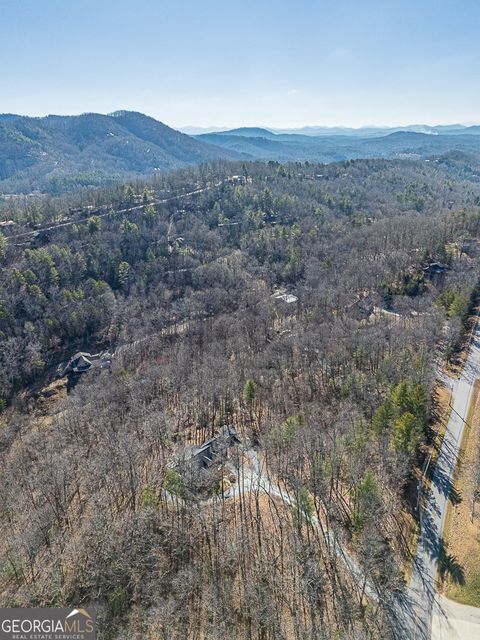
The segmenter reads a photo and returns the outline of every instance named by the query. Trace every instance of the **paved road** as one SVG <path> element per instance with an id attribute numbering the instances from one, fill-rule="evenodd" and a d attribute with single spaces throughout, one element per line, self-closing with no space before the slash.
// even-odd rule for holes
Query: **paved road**
<path id="1" fill-rule="evenodd" d="M 476 324 L 467 359 L 461 375 L 453 384 L 451 399 L 452 409 L 433 476 L 430 490 L 426 496 L 422 512 L 421 531 L 411 580 L 407 589 L 393 600 L 391 606 L 391 622 L 397 640 L 471 640 L 480 638 L 480 610 L 451 602 L 436 593 L 436 578 L 438 558 L 443 546 L 442 536 L 450 493 L 462 439 L 471 401 L 475 381 L 480 378 L 480 324 Z M 294 499 L 268 476 L 254 449 L 245 450 L 249 463 L 243 466 L 240 482 L 229 489 L 229 497 L 234 497 L 244 493 L 262 491 L 282 501 L 290 506 L 294 506 Z M 362 569 L 345 550 L 333 534 L 324 531 L 317 517 L 313 515 L 312 524 L 322 529 L 326 542 L 345 565 L 357 583 L 369 598 L 378 601 L 378 595 Z"/>
<path id="2" fill-rule="evenodd" d="M 116 210 L 111 210 L 98 214 L 92 214 L 80 219 L 74 219 L 64 222 L 54 224 L 34 230 L 17 234 L 7 236 L 7 240 L 13 240 L 31 237 L 43 232 L 55 230 L 88 221 L 94 215 L 98 218 L 123 214 L 138 210 L 142 210 L 146 207 L 144 203 L 130 207 Z M 155 206 L 182 199 L 199 194 L 220 186 L 232 178 L 227 178 L 214 184 L 193 190 L 189 192 L 183 193 L 158 200 L 154 200 L 151 204 Z"/>
<path id="3" fill-rule="evenodd" d="M 450 602 L 436 593 L 436 578 L 439 555 L 443 548 L 443 533 L 449 497 L 457 464 L 463 434 L 472 398 L 475 381 L 480 378 L 480 325 L 477 321 L 466 362 L 460 377 L 453 383 L 451 399 L 452 409 L 433 476 L 430 490 L 425 497 L 421 520 L 421 533 L 418 544 L 411 581 L 407 589 L 392 602 L 391 611 L 392 626 L 398 640 L 467 640 L 480 637 L 480 610 Z M 254 453 L 249 451 L 250 469 L 244 479 L 243 490 L 254 491 L 259 488 L 291 505 L 293 500 L 266 475 Z M 334 537 L 330 534 L 326 537 L 359 585 L 366 580 L 362 570 L 342 548 Z M 367 580 L 366 594 L 376 601 L 379 597 Z M 243 488 L 239 487 L 235 490 L 240 493 Z"/>
<path id="4" fill-rule="evenodd" d="M 480 637 L 480 609 L 454 602 L 442 596 L 438 596 L 432 619 L 432 640 L 478 640 Z"/>
<path id="5" fill-rule="evenodd" d="M 477 322 L 466 362 L 460 377 L 453 384 L 451 401 L 452 409 L 433 476 L 430 490 L 426 496 L 421 519 L 421 533 L 418 544 L 411 581 L 403 600 L 398 606 L 399 628 L 398 638 L 428 640 L 432 639 L 432 616 L 435 615 L 436 629 L 440 619 L 448 620 L 448 607 L 444 607 L 445 601 L 436 592 L 436 577 L 439 555 L 443 548 L 443 530 L 452 483 L 471 400 L 474 383 L 480 376 L 480 326 Z"/>

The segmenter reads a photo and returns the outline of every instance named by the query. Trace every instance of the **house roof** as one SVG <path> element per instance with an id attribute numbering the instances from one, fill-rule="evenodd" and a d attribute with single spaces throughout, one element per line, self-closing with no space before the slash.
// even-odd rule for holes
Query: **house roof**
<path id="1" fill-rule="evenodd" d="M 85 366 L 91 366 L 91 362 L 89 358 L 88 358 L 82 354 L 79 357 L 75 358 L 71 361 L 72 365 L 75 365 L 76 367 Z"/>
<path id="2" fill-rule="evenodd" d="M 237 435 L 236 429 L 230 425 L 224 425 L 217 434 L 211 437 L 202 444 L 189 447 L 184 450 L 178 458 L 177 461 L 182 459 L 186 461 L 199 460 L 209 465 L 221 451 L 235 444 L 240 444 L 240 440 Z"/>
<path id="3" fill-rule="evenodd" d="M 89 353 L 83 352 L 77 352 L 75 355 L 70 358 L 70 362 L 76 361 L 77 360 L 81 358 L 85 358 L 87 359 L 91 358 L 91 355 Z"/>
<path id="4" fill-rule="evenodd" d="M 287 304 L 291 304 L 296 302 L 298 301 L 298 297 L 292 294 L 280 291 L 278 291 L 274 293 L 272 297 L 276 300 L 281 300 L 287 303 Z"/>
<path id="5" fill-rule="evenodd" d="M 424 266 L 424 271 L 432 271 L 441 272 L 445 271 L 446 267 L 446 266 L 438 262 L 431 262 L 433 263 L 429 263 L 425 268 Z"/>
<path id="6" fill-rule="evenodd" d="M 100 360 L 102 354 L 92 354 L 85 352 L 79 351 L 72 356 L 67 363 L 63 368 L 58 370 L 60 372 L 56 375 L 64 376 L 71 372 L 77 373 L 78 372 L 82 372 L 88 369 L 92 366 L 94 361 Z"/>

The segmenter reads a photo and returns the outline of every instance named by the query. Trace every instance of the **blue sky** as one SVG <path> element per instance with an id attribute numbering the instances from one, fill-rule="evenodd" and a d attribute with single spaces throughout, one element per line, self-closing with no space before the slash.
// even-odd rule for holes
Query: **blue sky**
<path id="1" fill-rule="evenodd" d="M 73 114 L 87 111 L 108 112 L 121 108 L 143 111 L 173 126 L 192 125 L 296 127 L 306 125 L 345 125 L 480 122 L 480 2 L 476 0 L 275 0 L 0 0 L 0 111 L 42 116 L 49 113 Z"/>

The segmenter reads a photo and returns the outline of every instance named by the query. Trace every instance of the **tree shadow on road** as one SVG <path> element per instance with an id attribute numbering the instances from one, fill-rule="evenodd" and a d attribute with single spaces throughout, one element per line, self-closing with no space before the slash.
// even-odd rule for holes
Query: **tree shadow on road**
<path id="1" fill-rule="evenodd" d="M 432 480 L 433 485 L 450 500 L 453 505 L 459 504 L 462 500 L 462 495 L 458 490 L 453 484 L 452 479 L 450 474 L 445 472 L 437 467 L 435 470 L 435 474 Z"/>
<path id="2" fill-rule="evenodd" d="M 465 574 L 464 567 L 458 561 L 457 557 L 448 553 L 448 550 L 443 538 L 440 538 L 438 552 L 438 566 L 439 574 L 442 584 L 448 577 L 454 584 L 465 585 Z"/>
<path id="3" fill-rule="evenodd" d="M 451 504 L 455 506 L 461 503 L 463 499 L 461 493 L 456 487 L 452 485 L 450 489 L 449 498 Z"/>

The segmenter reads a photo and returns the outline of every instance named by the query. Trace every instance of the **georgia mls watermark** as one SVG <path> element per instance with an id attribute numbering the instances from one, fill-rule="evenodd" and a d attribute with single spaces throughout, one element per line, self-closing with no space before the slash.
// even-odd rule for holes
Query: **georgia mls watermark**
<path id="1" fill-rule="evenodd" d="M 0 608 L 0 640 L 95 640 L 95 613 L 93 609 L 39 608 Z"/>

